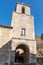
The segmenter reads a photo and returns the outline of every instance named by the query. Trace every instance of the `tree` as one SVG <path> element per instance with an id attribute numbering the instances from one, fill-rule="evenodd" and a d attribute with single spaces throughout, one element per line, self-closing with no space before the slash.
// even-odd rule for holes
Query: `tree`
<path id="1" fill-rule="evenodd" d="M 41 35 L 41 39 L 43 40 L 43 32 Z"/>

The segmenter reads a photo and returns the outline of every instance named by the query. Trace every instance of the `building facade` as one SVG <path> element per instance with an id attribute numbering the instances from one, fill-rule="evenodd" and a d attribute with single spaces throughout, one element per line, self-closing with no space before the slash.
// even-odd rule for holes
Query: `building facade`
<path id="1" fill-rule="evenodd" d="M 6 26 L 0 25 L 0 63 L 1 65 L 6 63 L 10 64 L 11 62 L 16 63 L 27 63 L 36 62 L 36 42 L 35 38 L 34 25 L 34 17 L 31 15 L 30 10 L 30 6 L 27 6 L 23 4 L 17 3 L 16 5 L 16 9 L 17 10 L 13 11 L 12 17 L 11 26 Z M 2 60 L 2 58 L 3 58 L 3 59 Z"/>

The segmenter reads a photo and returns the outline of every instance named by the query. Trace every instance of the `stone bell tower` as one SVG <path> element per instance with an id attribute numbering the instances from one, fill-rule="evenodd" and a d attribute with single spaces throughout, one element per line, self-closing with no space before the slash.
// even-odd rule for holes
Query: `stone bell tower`
<path id="1" fill-rule="evenodd" d="M 11 26 L 13 26 L 12 40 L 12 47 L 11 45 L 12 49 L 12 53 L 13 51 L 12 56 L 12 62 L 16 63 L 20 63 L 20 62 L 24 63 L 28 63 L 31 62 L 36 61 L 36 43 L 35 38 L 34 25 L 34 18 L 30 13 L 30 6 L 27 6 L 23 4 L 17 3 L 16 5 L 16 9 L 17 10 L 13 11 L 12 18 Z"/>

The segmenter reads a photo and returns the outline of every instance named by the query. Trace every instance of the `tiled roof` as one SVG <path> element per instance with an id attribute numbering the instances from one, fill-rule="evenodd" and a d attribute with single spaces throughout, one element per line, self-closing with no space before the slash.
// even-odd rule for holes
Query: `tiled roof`
<path id="1" fill-rule="evenodd" d="M 0 25 L 0 27 L 12 29 L 13 27 L 10 26 Z"/>

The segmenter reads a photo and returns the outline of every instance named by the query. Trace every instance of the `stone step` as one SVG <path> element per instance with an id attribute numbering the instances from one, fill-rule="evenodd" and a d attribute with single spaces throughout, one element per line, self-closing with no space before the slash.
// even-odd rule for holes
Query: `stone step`
<path id="1" fill-rule="evenodd" d="M 35 63 L 13 63 L 15 64 L 12 63 L 11 65 L 38 65 Z"/>

